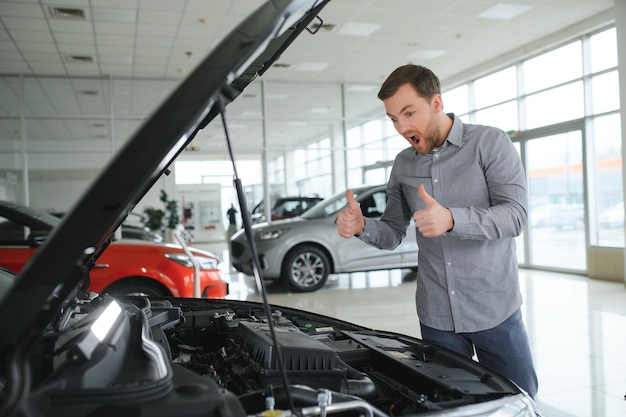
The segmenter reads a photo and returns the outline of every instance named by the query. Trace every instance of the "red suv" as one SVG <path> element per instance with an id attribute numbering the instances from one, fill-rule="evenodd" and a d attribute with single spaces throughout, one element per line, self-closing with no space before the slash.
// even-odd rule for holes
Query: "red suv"
<path id="1" fill-rule="evenodd" d="M 181 246 L 138 240 L 126 240 L 122 239 L 111 243 L 98 259 L 90 274 L 89 290 L 98 293 L 124 294 L 139 293 L 156 296 L 194 297 L 195 290 L 193 261 L 189 258 Z M 62 220 L 50 214 L 11 202 L 0 201 L 0 265 L 17 274 L 24 266 L 51 231 Z M 220 266 L 223 262 L 211 253 L 193 248 L 188 248 L 199 265 L 200 296 L 210 298 L 224 298 L 228 292 L 228 287 L 223 278 Z"/>

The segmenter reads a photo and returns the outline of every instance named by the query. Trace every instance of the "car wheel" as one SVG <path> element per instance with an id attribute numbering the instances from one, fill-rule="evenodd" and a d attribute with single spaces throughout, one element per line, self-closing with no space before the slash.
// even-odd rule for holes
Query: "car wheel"
<path id="1" fill-rule="evenodd" d="M 158 297 L 163 296 L 171 296 L 172 294 L 164 287 L 160 283 L 144 280 L 136 280 L 130 279 L 116 282 L 108 287 L 103 291 L 112 295 L 133 295 L 154 296 Z"/>
<path id="2" fill-rule="evenodd" d="M 282 277 L 293 290 L 300 292 L 310 292 L 315 291 L 322 287 L 326 282 L 330 271 L 330 263 L 327 256 L 321 249 L 307 245 L 295 249 L 289 253 L 284 263 Z"/>

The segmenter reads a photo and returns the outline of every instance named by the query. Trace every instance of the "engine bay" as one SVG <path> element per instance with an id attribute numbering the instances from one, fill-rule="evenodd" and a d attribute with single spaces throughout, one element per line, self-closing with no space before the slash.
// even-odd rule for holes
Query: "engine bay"
<path id="1" fill-rule="evenodd" d="M 271 305 L 271 317 L 267 317 L 261 304 L 242 301 L 191 299 L 151 299 L 144 297 L 127 297 L 117 300 L 108 296 L 98 297 L 75 306 L 62 317 L 57 330 L 49 333 L 31 366 L 33 373 L 33 390 L 23 414 L 28 410 L 44 415 L 109 415 L 141 410 L 137 415 L 172 415 L 172 409 L 179 415 L 243 416 L 281 413 L 311 415 L 338 412 L 347 415 L 377 414 L 400 416 L 435 412 L 495 400 L 520 394 L 519 389 L 507 379 L 488 371 L 477 363 L 412 337 L 373 330 L 312 313 Z M 109 333 L 90 347 L 89 336 L 113 303 L 122 306 L 119 316 L 111 321 Z"/>

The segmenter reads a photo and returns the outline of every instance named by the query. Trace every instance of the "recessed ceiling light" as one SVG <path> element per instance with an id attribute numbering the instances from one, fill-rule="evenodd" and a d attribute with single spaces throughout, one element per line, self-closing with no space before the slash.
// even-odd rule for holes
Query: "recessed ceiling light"
<path id="1" fill-rule="evenodd" d="M 80 94 L 90 96 L 95 96 L 99 95 L 99 92 L 96 90 L 82 90 L 81 89 Z"/>
<path id="2" fill-rule="evenodd" d="M 283 63 L 274 63 L 272 67 L 275 68 L 290 68 L 291 66 L 291 64 Z"/>
<path id="3" fill-rule="evenodd" d="M 315 107 L 317 108 L 313 108 L 309 111 L 312 113 L 319 114 L 329 113 L 331 110 L 331 108 L 329 107 Z"/>
<path id="4" fill-rule="evenodd" d="M 93 63 L 94 61 L 93 57 L 92 56 L 82 55 L 66 55 L 64 59 L 68 62 L 75 63 Z"/>
<path id="5" fill-rule="evenodd" d="M 84 10 L 79 8 L 59 7 L 52 6 L 47 9 L 51 18 L 68 19 L 85 20 L 86 18 Z"/>
<path id="6" fill-rule="evenodd" d="M 328 63 L 306 62 L 296 64 L 295 69 L 299 71 L 319 71 L 323 70 L 328 67 Z"/>
<path id="7" fill-rule="evenodd" d="M 348 92 L 371 92 L 377 89 L 379 87 L 375 85 L 354 84 L 353 85 L 349 85 L 347 89 Z"/>
<path id="8" fill-rule="evenodd" d="M 423 50 L 418 50 L 406 56 L 407 59 L 423 59 L 427 60 L 434 59 L 440 56 L 445 54 L 445 51 L 441 50 L 433 50 L 421 49 Z"/>
<path id="9" fill-rule="evenodd" d="M 287 94 L 273 93 L 269 93 L 265 95 L 265 99 L 268 100 L 283 100 L 287 98 L 288 96 Z"/>
<path id="10" fill-rule="evenodd" d="M 483 12 L 478 16 L 481 18 L 503 20 L 509 20 L 533 8 L 532 6 L 515 4 L 500 3 L 493 6 Z"/>
<path id="11" fill-rule="evenodd" d="M 341 26 L 337 32 L 338 34 L 352 36 L 368 36 L 372 34 L 382 26 L 380 24 L 368 23 L 349 22 Z"/>

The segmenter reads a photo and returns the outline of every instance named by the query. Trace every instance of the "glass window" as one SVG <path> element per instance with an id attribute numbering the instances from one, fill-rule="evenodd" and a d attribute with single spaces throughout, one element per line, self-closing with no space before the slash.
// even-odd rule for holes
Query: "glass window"
<path id="1" fill-rule="evenodd" d="M 578 130 L 535 139 L 528 141 L 526 150 L 529 199 L 528 228 L 530 235 L 530 257 L 529 261 L 532 265 L 584 271 L 586 267 L 586 257 L 583 188 L 582 132 Z"/>
<path id="2" fill-rule="evenodd" d="M 469 85 L 465 84 L 458 87 L 448 91 L 445 91 L 442 95 L 444 107 L 444 111 L 454 113 L 458 115 L 465 114 L 469 112 L 469 97 L 468 86 Z"/>
<path id="3" fill-rule="evenodd" d="M 475 117 L 475 123 L 479 124 L 495 126 L 507 132 L 515 131 L 519 130 L 517 106 L 517 101 L 511 101 L 506 103 L 479 111 L 476 112 Z"/>
<path id="4" fill-rule="evenodd" d="M 523 63 L 523 72 L 525 92 L 530 93 L 564 83 L 571 80 L 582 77 L 583 74 L 581 41 L 576 41 L 557 49 L 528 60 Z"/>
<path id="5" fill-rule="evenodd" d="M 362 144 L 361 137 L 362 139 L 361 130 L 361 125 L 354 127 L 347 130 L 346 140 L 348 149 L 353 148 L 355 148 Z"/>
<path id="6" fill-rule="evenodd" d="M 615 67 L 618 65 L 617 49 L 616 28 L 612 28 L 594 35 L 590 37 L 590 43 L 591 71 L 596 72 Z"/>
<path id="7" fill-rule="evenodd" d="M 474 100 L 476 108 L 481 108 L 509 100 L 517 96 L 517 74 L 516 67 L 513 66 L 500 71 L 478 79 L 474 83 Z"/>
<path id="8" fill-rule="evenodd" d="M 531 129 L 580 118 L 584 116 L 584 102 L 583 85 L 582 81 L 578 81 L 563 86 L 531 95 L 526 98 L 526 109 L 527 121 L 526 128 Z"/>
<path id="9" fill-rule="evenodd" d="M 592 114 L 602 113 L 619 109 L 620 104 L 618 71 L 613 71 L 593 77 L 591 80 L 591 104 Z"/>
<path id="10" fill-rule="evenodd" d="M 623 247 L 625 243 L 624 234 L 624 214 L 622 186 L 622 174 L 623 164 L 621 156 L 622 149 L 620 120 L 619 113 L 597 118 L 592 121 L 592 128 L 594 141 L 593 158 L 590 162 L 594 168 L 593 176 L 592 193 L 595 199 L 595 209 L 597 226 L 595 236 L 592 235 L 592 244 L 611 247 Z"/>
<path id="11" fill-rule="evenodd" d="M 380 140 L 382 136 L 383 132 L 383 128 L 382 124 L 380 120 L 373 120 L 368 122 L 363 125 L 363 128 L 365 143 L 369 143 Z"/>

